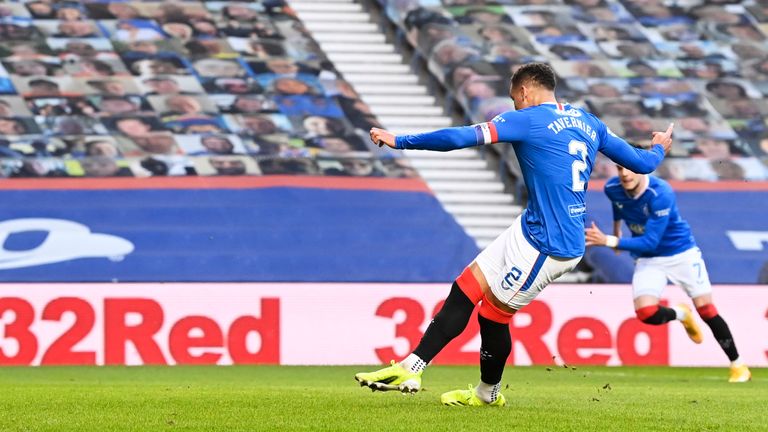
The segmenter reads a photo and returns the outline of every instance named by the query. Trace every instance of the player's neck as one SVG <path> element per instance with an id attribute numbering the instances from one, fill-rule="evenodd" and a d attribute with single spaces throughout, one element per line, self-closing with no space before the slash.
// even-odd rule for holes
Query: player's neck
<path id="1" fill-rule="evenodd" d="M 558 104 L 557 100 L 553 92 L 540 92 L 532 95 L 532 106 L 541 105 L 547 103 Z"/>

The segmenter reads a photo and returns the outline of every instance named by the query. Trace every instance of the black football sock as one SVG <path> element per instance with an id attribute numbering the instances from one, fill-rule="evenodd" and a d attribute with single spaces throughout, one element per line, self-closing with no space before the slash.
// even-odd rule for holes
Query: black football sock
<path id="1" fill-rule="evenodd" d="M 478 320 L 480 324 L 481 343 L 480 356 L 481 381 L 486 384 L 499 384 L 501 380 L 506 361 L 511 351 L 511 341 L 509 325 L 496 322 L 478 315 Z"/>
<path id="2" fill-rule="evenodd" d="M 643 323 L 654 325 L 658 325 L 663 324 L 676 319 L 678 315 L 674 309 L 662 306 L 658 306 L 658 308 L 653 314 L 641 316 L 642 312 L 649 311 L 656 306 L 650 306 L 648 307 L 642 308 L 636 311 L 638 316 Z"/>
<path id="3" fill-rule="evenodd" d="M 739 355 L 729 328 L 724 319 L 719 314 L 709 319 L 704 319 L 704 321 L 710 328 L 716 340 L 731 361 L 738 359 Z"/>
<path id="4" fill-rule="evenodd" d="M 471 300 L 465 294 L 454 281 L 450 292 L 441 309 L 435 316 L 426 330 L 420 342 L 413 353 L 428 364 L 447 344 L 464 330 L 475 307 Z"/>

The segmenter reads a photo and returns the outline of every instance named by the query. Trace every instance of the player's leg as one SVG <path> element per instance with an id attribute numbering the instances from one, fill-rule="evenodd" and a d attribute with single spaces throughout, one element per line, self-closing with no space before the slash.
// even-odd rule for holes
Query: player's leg
<path id="1" fill-rule="evenodd" d="M 730 369 L 729 382 L 746 382 L 751 380 L 751 373 L 749 369 L 739 357 L 738 351 L 731 332 L 726 322 L 719 313 L 713 303 L 711 294 L 703 294 L 693 298 L 693 301 L 697 311 L 703 320 L 710 328 L 714 337 L 730 361 Z"/>
<path id="2" fill-rule="evenodd" d="M 485 294 L 480 305 L 478 316 L 481 333 L 481 349 L 480 353 L 481 381 L 476 387 L 465 390 L 457 390 L 443 394 L 440 400 L 445 404 L 478 406 L 482 405 L 503 406 L 506 402 L 500 391 L 502 374 L 508 357 L 511 351 L 511 340 L 509 332 L 509 323 L 514 313 L 532 301 L 549 283 L 576 266 L 581 258 L 561 259 L 546 256 L 538 252 L 524 237 L 520 226 L 515 224 L 516 230 L 505 254 L 505 269 L 496 279 L 489 281 L 489 289 Z"/>
<path id="3" fill-rule="evenodd" d="M 731 332 L 727 324 L 713 303 L 712 294 L 712 289 L 707 270 L 700 251 L 697 247 L 683 253 L 674 273 L 674 281 L 683 287 L 692 299 L 698 313 L 701 318 L 709 327 L 716 340 L 730 361 L 730 373 L 729 382 L 745 382 L 751 380 L 751 373 L 746 365 L 741 361 Z"/>
<path id="4" fill-rule="evenodd" d="M 494 303 L 489 299 L 494 297 L 490 292 L 486 291 L 481 303 L 477 318 L 480 326 L 481 343 L 480 352 L 480 362 L 481 378 L 476 387 L 469 385 L 467 389 L 451 391 L 441 395 L 441 402 L 446 405 L 465 406 L 480 406 L 484 405 L 497 406 L 504 406 L 506 401 L 501 391 L 501 379 L 506 361 L 511 351 L 511 339 L 509 329 L 509 323 L 514 312 L 511 308 L 503 306 L 494 298 Z"/>
<path id="5" fill-rule="evenodd" d="M 685 305 L 670 307 L 659 305 L 659 299 L 667 283 L 667 270 L 664 262 L 664 258 L 638 259 L 633 277 L 633 302 L 637 318 L 647 324 L 654 325 L 661 325 L 674 320 L 681 321 L 689 337 L 697 343 L 701 343 L 701 333 L 689 307 Z"/>
<path id="6" fill-rule="evenodd" d="M 452 285 L 451 290 L 442 307 L 430 323 L 424 335 L 415 350 L 399 363 L 392 361 L 390 366 L 373 372 L 356 374 L 355 379 L 363 386 L 367 386 L 374 390 L 386 391 L 391 390 L 398 390 L 404 392 L 414 392 L 419 390 L 421 385 L 421 375 L 428 364 L 440 350 L 464 330 L 475 307 L 482 295 L 481 289 L 473 278 L 467 276 L 470 272 L 469 267 Z"/>
<path id="7" fill-rule="evenodd" d="M 482 262 L 484 271 L 492 276 L 499 272 L 503 265 L 504 249 L 511 232 L 511 226 L 478 255 L 475 262 L 465 269 L 453 284 L 449 294 L 440 310 L 432 320 L 415 350 L 399 363 L 392 362 L 391 366 L 369 373 L 359 373 L 354 376 L 357 381 L 375 390 L 399 390 L 405 392 L 419 391 L 421 381 L 421 374 L 434 357 L 452 340 L 464 330 L 475 307 L 488 289 L 487 277 L 477 262 Z"/>

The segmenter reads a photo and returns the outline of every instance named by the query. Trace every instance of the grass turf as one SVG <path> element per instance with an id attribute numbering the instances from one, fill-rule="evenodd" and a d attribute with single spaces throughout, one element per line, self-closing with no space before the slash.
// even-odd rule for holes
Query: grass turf
<path id="1" fill-rule="evenodd" d="M 694 368 L 508 367 L 503 382 L 508 408 L 445 407 L 439 404 L 439 394 L 477 382 L 478 367 L 430 367 L 425 374 L 424 390 L 413 396 L 375 392 L 359 387 L 353 378 L 355 372 L 370 368 L 350 367 L 329 367 L 242 366 L 236 367 L 85 367 L 0 368 L 0 431 L 120 431 L 169 430 L 230 431 L 279 430 L 388 430 L 471 431 L 496 430 L 555 431 L 768 431 L 768 380 L 762 380 L 766 370 L 754 370 L 755 382 L 729 385 L 725 369 Z"/>

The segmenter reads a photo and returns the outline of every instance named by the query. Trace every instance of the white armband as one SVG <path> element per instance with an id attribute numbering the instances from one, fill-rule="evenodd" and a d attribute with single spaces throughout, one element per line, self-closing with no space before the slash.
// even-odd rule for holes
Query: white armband
<path id="1" fill-rule="evenodd" d="M 616 236 L 610 235 L 606 235 L 606 240 L 605 245 L 612 248 L 616 248 L 617 247 L 619 242 L 619 238 Z"/>

